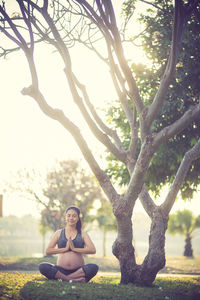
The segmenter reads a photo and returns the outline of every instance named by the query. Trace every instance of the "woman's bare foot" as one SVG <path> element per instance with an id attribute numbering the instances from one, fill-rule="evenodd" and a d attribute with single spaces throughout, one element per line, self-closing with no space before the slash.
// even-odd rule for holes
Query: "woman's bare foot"
<path id="1" fill-rule="evenodd" d="M 56 273 L 55 278 L 56 279 L 62 279 L 64 281 L 69 282 L 73 281 L 71 282 L 86 282 L 85 276 L 84 276 L 85 274 L 83 270 L 81 269 L 80 269 L 76 271 L 75 272 L 68 275 L 66 275 L 62 273 L 59 271 Z"/>
<path id="2" fill-rule="evenodd" d="M 82 277 L 68 281 L 71 282 L 86 282 L 86 281 L 85 277 Z"/>

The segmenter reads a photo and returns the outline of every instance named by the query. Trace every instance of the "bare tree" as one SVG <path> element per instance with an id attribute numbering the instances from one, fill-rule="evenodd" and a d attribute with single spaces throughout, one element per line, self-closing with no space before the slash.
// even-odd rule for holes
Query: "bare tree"
<path id="1" fill-rule="evenodd" d="M 163 105 L 167 91 L 174 74 L 184 29 L 193 11 L 199 18 L 199 0 L 187 1 L 175 0 L 171 47 L 166 67 L 156 94 L 151 104 L 145 105 L 137 87 L 135 80 L 124 55 L 122 42 L 111 0 L 96 0 L 92 1 L 80 0 L 60 0 L 49 1 L 16 0 L 21 13 L 12 16 L 7 13 L 4 0 L 0 7 L 1 23 L 1 32 L 16 44 L 16 49 L 21 48 L 26 56 L 31 75 L 32 81 L 30 86 L 23 89 L 22 94 L 32 97 L 40 107 L 44 114 L 57 121 L 72 134 L 82 153 L 112 205 L 118 228 L 118 234 L 113 246 L 113 253 L 119 260 L 121 272 L 121 283 L 130 283 L 148 284 L 153 282 L 159 270 L 165 266 L 165 235 L 169 214 L 181 185 L 192 161 L 200 155 L 200 140 L 186 153 L 180 165 L 175 178 L 162 204 L 156 205 L 150 195 L 144 183 L 146 174 L 153 156 L 156 152 L 160 144 L 180 133 L 190 124 L 200 118 L 200 105 L 193 106 L 179 119 L 167 127 L 156 133 L 152 131 L 152 124 Z M 62 58 L 66 78 L 74 101 L 80 110 L 90 129 L 99 142 L 119 160 L 125 164 L 130 174 L 130 181 L 124 194 L 120 194 L 114 187 L 108 176 L 100 167 L 78 126 L 72 122 L 61 110 L 51 107 L 48 103 L 39 87 L 37 68 L 34 58 L 34 47 L 37 42 L 43 42 L 48 43 L 55 48 Z M 85 86 L 79 80 L 73 70 L 69 48 L 76 42 L 83 43 L 88 49 L 93 50 L 102 61 L 108 65 L 115 89 L 125 112 L 131 131 L 131 141 L 128 149 L 125 148 L 116 131 L 108 127 L 99 116 L 91 102 Z M 138 197 L 151 220 L 151 224 L 149 240 L 149 250 L 141 265 L 136 264 L 135 251 L 132 242 L 132 223 L 131 218 L 135 203 Z M 104 56 L 96 46 L 99 40 L 103 41 L 108 53 Z M 13 50 L 2 47 L 1 52 L 3 56 Z M 141 149 L 137 154 L 137 146 L 139 138 L 141 142 Z"/>

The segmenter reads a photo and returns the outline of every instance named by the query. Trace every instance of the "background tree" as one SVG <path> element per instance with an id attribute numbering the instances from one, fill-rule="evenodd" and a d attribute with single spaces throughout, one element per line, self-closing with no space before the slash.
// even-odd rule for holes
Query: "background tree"
<path id="1" fill-rule="evenodd" d="M 22 237 L 31 238 L 31 237 L 35 238 L 37 234 L 38 224 L 37 220 L 32 216 L 30 215 L 25 215 L 21 217 L 22 218 L 12 215 L 8 216 L 6 216 L 0 219 L 0 236 L 3 238 L 7 237 L 8 238 L 24 238 Z"/>
<path id="2" fill-rule="evenodd" d="M 196 217 L 194 217 L 193 213 L 189 210 L 182 210 L 184 211 L 179 211 L 175 214 L 171 214 L 169 220 L 168 229 L 169 233 L 173 234 L 177 234 L 178 233 L 184 236 L 185 238 L 185 246 L 183 255 L 187 257 L 193 257 L 192 240 L 192 235 L 195 229 L 200 228 L 200 215 Z"/>
<path id="3" fill-rule="evenodd" d="M 90 208 L 92 210 L 94 201 L 103 199 L 102 193 L 94 177 L 93 177 L 74 160 L 60 161 L 46 174 L 45 179 L 39 178 L 40 183 L 37 180 L 39 175 L 33 170 L 32 172 L 22 171 L 17 173 L 17 182 L 12 184 L 12 188 L 23 193 L 25 197 L 29 198 L 37 202 L 41 210 L 41 225 L 46 227 L 47 225 L 53 232 L 65 225 L 65 213 L 67 206 L 74 205 L 79 207 L 81 211 L 83 223 L 86 224 L 92 222 L 92 218 L 90 215 Z"/>
<path id="4" fill-rule="evenodd" d="M 48 233 L 51 229 L 47 224 L 46 226 L 44 222 L 41 218 L 39 225 L 39 231 L 42 236 L 42 254 L 45 255 L 46 246 L 45 241 L 46 243 L 46 237 L 47 231 Z"/>
<path id="5" fill-rule="evenodd" d="M 32 256 L 41 252 L 41 235 L 38 230 L 39 223 L 38 219 L 29 214 L 30 215 L 26 215 L 19 217 L 13 215 L 5 216 L 0 219 L 0 239 L 1 241 L 0 246 L 0 256 L 18 256 L 23 257 Z"/>
<path id="6" fill-rule="evenodd" d="M 124 35 L 120 36 L 112 0 L 95 0 L 92 4 L 87 0 L 61 1 L 57 0 L 50 4 L 48 0 L 42 2 L 28 0 L 16 1 L 20 11 L 20 16 L 13 16 L 6 11 L 6 5 L 0 5 L 1 23 L 0 31 L 23 51 L 27 60 L 31 76 L 31 85 L 23 89 L 22 94 L 33 98 L 45 114 L 57 121 L 72 134 L 83 155 L 111 203 L 117 223 L 118 234 L 113 246 L 113 253 L 119 259 L 122 283 L 130 283 L 148 284 L 153 282 L 158 272 L 165 264 L 165 234 L 167 227 L 168 217 L 182 183 L 193 161 L 199 157 L 200 151 L 200 140 L 196 141 L 184 155 L 166 197 L 161 205 L 156 205 L 151 197 L 145 184 L 146 176 L 152 160 L 161 145 L 179 135 L 195 121 L 200 119 L 200 104 L 193 104 L 184 114 L 171 121 L 169 125 L 156 130 L 154 124 L 165 103 L 167 92 L 174 77 L 179 54 L 185 51 L 181 46 L 184 31 L 193 16 L 197 19 L 200 13 L 199 1 L 184 1 L 176 0 L 173 9 L 173 21 L 171 25 L 171 40 L 170 47 L 159 83 L 155 82 L 157 88 L 152 99 L 145 99 L 139 89 L 133 73 L 127 61 L 123 50 L 122 39 Z M 62 60 L 67 81 L 73 99 L 93 134 L 117 159 L 125 164 L 129 173 L 129 183 L 123 193 L 114 186 L 106 172 L 101 168 L 86 140 L 79 127 L 66 116 L 62 110 L 53 108 L 46 100 L 40 89 L 37 65 L 34 55 L 34 50 L 39 41 L 44 42 L 56 49 L 58 55 Z M 123 138 L 118 131 L 108 127 L 99 116 L 91 102 L 85 85 L 81 83 L 74 71 L 69 48 L 77 42 L 84 44 L 88 50 L 93 50 L 97 55 L 108 67 L 114 86 L 130 127 L 130 142 L 128 147 L 124 147 Z M 148 253 L 141 265 L 136 264 L 135 251 L 132 242 L 132 213 L 138 197 L 151 220 L 151 224 Z M 132 15 L 135 1 L 124 1 L 124 11 L 126 12 L 124 32 Z M 161 4 L 154 7 L 155 13 L 164 14 L 169 8 Z M 12 50 L 2 47 L 2 55 L 6 55 Z M 94 65 L 94 74 L 98 71 Z M 199 40 L 199 34 L 195 37 Z"/>
<path id="7" fill-rule="evenodd" d="M 107 199 L 102 199 L 101 202 L 101 207 L 97 209 L 95 220 L 97 221 L 98 225 L 98 227 L 102 230 L 103 234 L 103 249 L 102 253 L 104 258 L 106 255 L 106 240 L 107 232 L 111 231 L 115 231 L 117 230 L 117 226 L 116 221 L 113 215 L 112 211 L 112 207 L 108 201 Z"/>
<path id="8" fill-rule="evenodd" d="M 43 193 L 47 201 L 39 201 L 46 209 L 42 213 L 42 220 L 51 228 L 55 231 L 56 230 L 65 224 L 65 211 L 67 206 L 74 205 L 79 207 L 81 211 L 83 223 L 87 224 L 91 221 L 90 210 L 93 206 L 93 202 L 98 199 L 101 200 L 102 194 L 100 189 L 92 176 L 87 174 L 86 170 L 82 169 L 77 162 L 73 161 L 63 161 L 59 162 L 55 169 L 51 171 L 47 174 L 46 181 L 47 185 L 45 189 L 43 189 Z"/>

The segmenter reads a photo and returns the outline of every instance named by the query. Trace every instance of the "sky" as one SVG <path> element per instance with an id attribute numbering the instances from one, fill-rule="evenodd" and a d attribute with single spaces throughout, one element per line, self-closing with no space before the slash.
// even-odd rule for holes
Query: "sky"
<path id="1" fill-rule="evenodd" d="M 72 159 L 81 161 L 82 165 L 87 168 L 87 166 L 78 148 L 70 134 L 57 122 L 49 118 L 43 114 L 33 99 L 21 94 L 22 89 L 30 85 L 30 76 L 26 61 L 23 53 L 18 52 L 8 56 L 6 59 L 0 59 L 0 129 L 0 194 L 3 194 L 3 214 L 6 215 L 12 214 L 20 216 L 31 213 L 36 216 L 40 216 L 36 203 L 21 197 L 15 192 L 5 192 L 5 183 L 9 183 L 18 170 L 25 169 L 29 170 L 36 169 L 45 173 L 54 166 L 57 161 Z M 66 115 L 70 117 L 74 122 L 80 125 L 81 130 L 87 137 L 89 144 L 93 151 L 98 153 L 103 151 L 102 147 L 89 133 L 87 127 L 81 119 L 80 115 L 72 101 L 64 75 L 62 62 L 58 56 L 50 50 L 40 46 L 36 48 L 35 54 L 39 72 L 40 87 L 48 101 L 53 107 L 62 108 Z M 73 66 L 75 73 L 78 71 L 79 78 L 87 87 L 93 103 L 96 107 L 105 108 L 107 103 L 117 98 L 106 66 L 92 54 L 82 48 L 72 49 Z M 137 56 L 137 62 L 143 62 L 145 57 L 134 48 L 130 48 L 126 50 L 128 58 Z M 183 204 L 180 201 L 176 203 L 174 210 L 180 207 L 198 207 L 198 200 L 193 200 L 192 204 Z M 139 211 L 141 208 L 139 202 L 137 205 Z M 8 0 L 12 7 L 13 0 Z"/>

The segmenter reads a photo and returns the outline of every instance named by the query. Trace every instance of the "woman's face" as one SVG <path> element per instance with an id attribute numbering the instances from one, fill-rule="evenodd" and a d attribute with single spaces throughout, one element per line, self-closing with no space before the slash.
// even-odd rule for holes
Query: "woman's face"
<path id="1" fill-rule="evenodd" d="M 77 221 L 78 223 L 79 218 L 78 214 L 75 210 L 71 209 L 69 209 L 66 213 L 66 223 L 70 225 L 76 225 Z"/>

